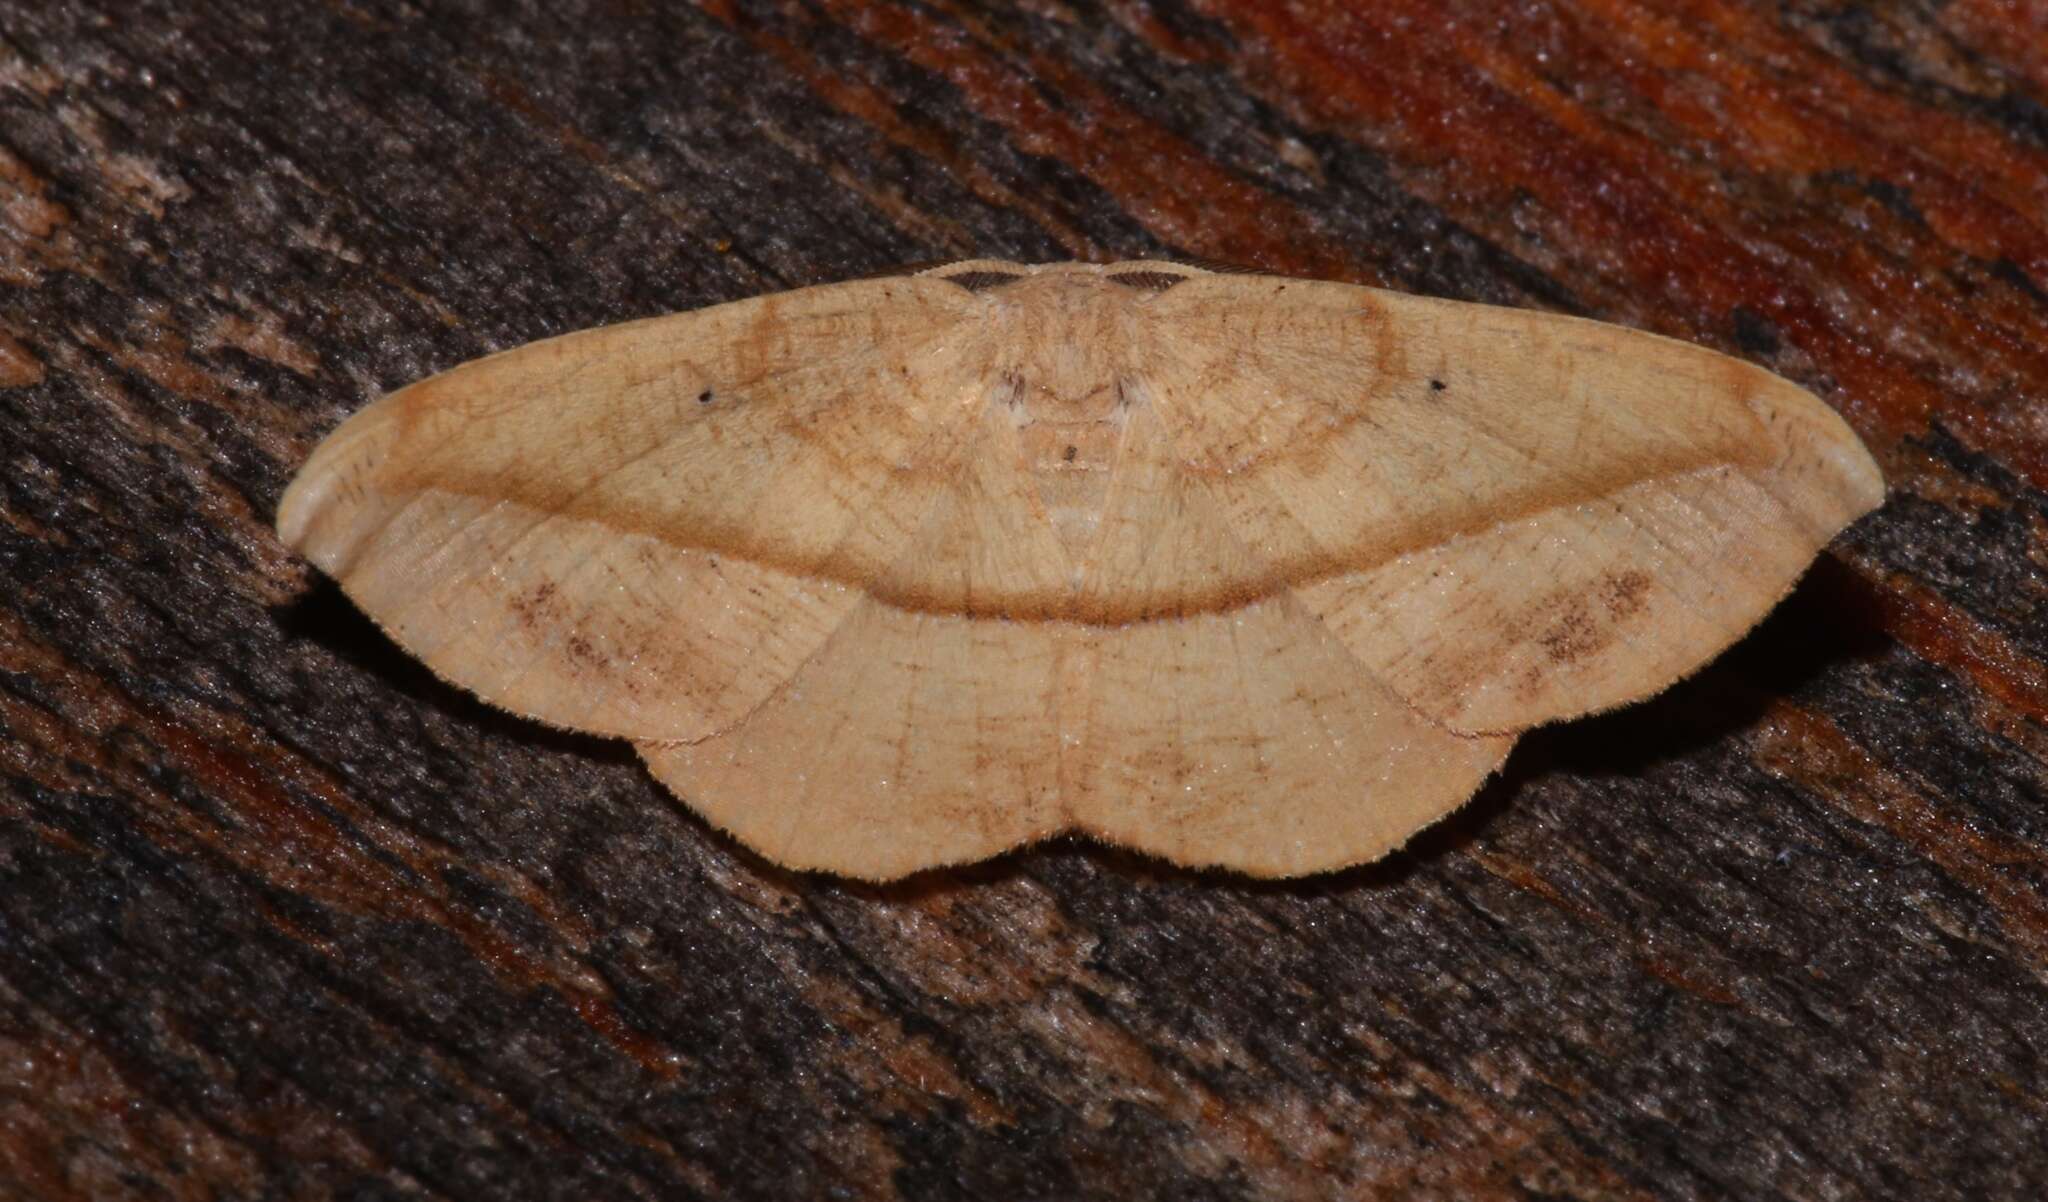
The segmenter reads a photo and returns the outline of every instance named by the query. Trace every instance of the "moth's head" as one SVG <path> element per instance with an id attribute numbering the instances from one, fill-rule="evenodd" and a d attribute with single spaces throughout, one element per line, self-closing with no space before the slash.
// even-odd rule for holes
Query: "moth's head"
<path id="1" fill-rule="evenodd" d="M 1003 374 L 1015 383 L 1028 420 L 1058 423 L 1095 421 L 1110 417 L 1120 397 L 1119 381 L 1133 369 L 1132 351 L 1141 345 L 1148 303 L 1166 289 L 1202 271 L 1174 264 L 1128 263 L 1109 266 L 1075 263 L 1031 266 L 980 260 L 941 271 L 940 275 L 984 296 L 992 319 L 1003 327 L 1001 343 L 1016 357 Z"/>

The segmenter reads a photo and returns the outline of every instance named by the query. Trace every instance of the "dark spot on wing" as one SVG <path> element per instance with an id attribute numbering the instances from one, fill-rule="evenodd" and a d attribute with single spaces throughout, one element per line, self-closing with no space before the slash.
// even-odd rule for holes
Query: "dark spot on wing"
<path id="1" fill-rule="evenodd" d="M 558 607 L 553 602 L 558 589 L 553 581 L 543 581 L 533 587 L 523 591 L 510 599 L 508 607 L 515 618 L 527 629 L 536 629 L 551 624 L 556 620 Z"/>
<path id="2" fill-rule="evenodd" d="M 1550 661 L 1559 664 L 1570 664 L 1596 653 L 1608 643 L 1608 627 L 1586 611 L 1582 599 L 1574 598 L 1538 639 Z"/>
<path id="3" fill-rule="evenodd" d="M 1630 569 L 1604 577 L 1563 601 L 1557 614 L 1537 639 L 1551 662 L 1562 665 L 1574 663 L 1601 653 L 1615 642 L 1622 624 L 1645 610 L 1653 581 L 1645 572 Z"/>
<path id="4" fill-rule="evenodd" d="M 1601 584 L 1600 593 L 1610 616 L 1618 622 L 1634 616 L 1644 610 L 1653 581 L 1647 574 L 1639 570 L 1628 570 L 1606 578 Z"/>
<path id="5" fill-rule="evenodd" d="M 573 632 L 561 644 L 569 659 L 580 667 L 593 670 L 607 670 L 612 666 L 610 657 L 602 651 L 582 632 Z"/>

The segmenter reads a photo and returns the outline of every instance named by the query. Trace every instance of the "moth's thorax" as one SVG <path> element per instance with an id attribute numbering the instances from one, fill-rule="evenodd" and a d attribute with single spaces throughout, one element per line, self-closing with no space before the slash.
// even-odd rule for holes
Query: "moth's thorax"
<path id="1" fill-rule="evenodd" d="M 1095 273 L 1061 272 L 1032 275 L 988 295 L 1000 343 L 1012 350 L 1004 375 L 1019 390 L 1015 398 L 1027 420 L 1068 423 L 1111 419 L 1119 402 L 1119 378 L 1129 368 L 1130 352 L 1143 317 L 1138 303 L 1143 294 Z"/>
<path id="2" fill-rule="evenodd" d="M 990 295 L 992 317 L 1015 356 L 1001 375 L 1012 420 L 1016 423 L 1023 471 L 1035 481 L 1038 499 L 1076 569 L 1091 555 L 1127 424 L 1132 398 L 1127 376 L 1144 316 L 1139 303 L 1144 294 L 1090 271 L 1041 273 L 1013 283 Z"/>

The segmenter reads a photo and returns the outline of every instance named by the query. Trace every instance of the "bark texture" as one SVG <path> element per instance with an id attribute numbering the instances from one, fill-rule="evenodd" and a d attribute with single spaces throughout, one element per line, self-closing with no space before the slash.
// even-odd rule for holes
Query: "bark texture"
<path id="1" fill-rule="evenodd" d="M 28 1198 L 2036 1198 L 2048 1189 L 2048 169 L 2048 10 L 2029 0 L 1745 4 L 1734 0 L 1041 3 L 500 1 L 0 2 L 0 1196 Z M 283 485 L 323 432 L 385 390 L 482 353 L 585 326 L 969 254 L 1018 259 L 1184 257 L 1602 317 L 1740 353 L 1816 389 L 1870 442 L 1894 489 L 1749 640 L 1654 702 L 1530 736 L 1475 803 L 1383 865 L 1284 885 L 1178 872 L 1121 852 L 1065 842 L 885 889 L 775 871 L 671 802 L 623 747 L 505 718 L 428 675 L 278 544 L 269 527 Z"/>

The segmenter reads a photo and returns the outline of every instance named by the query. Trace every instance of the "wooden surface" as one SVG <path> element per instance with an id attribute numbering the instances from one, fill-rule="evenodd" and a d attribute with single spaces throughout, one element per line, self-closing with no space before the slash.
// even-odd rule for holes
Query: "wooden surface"
<path id="1" fill-rule="evenodd" d="M 1000 12 L 945 3 L 241 3 L 0 0 L 0 1196 L 11 1198 L 2032 1198 L 2048 1181 L 2048 10 L 2027 0 L 1884 3 L 1035 3 Z M 285 481 L 322 433 L 384 390 L 481 353 L 579 327 L 971 253 L 1022 259 L 1185 256 L 1607 318 L 1742 354 L 1815 388 L 1870 442 L 1894 489 L 1752 638 L 1658 701 L 1530 737 L 1476 802 L 1385 865 L 1286 885 L 1193 874 L 1074 842 L 884 889 L 776 872 L 669 801 L 622 745 L 561 735 L 490 711 L 427 675 L 276 542 L 269 525 Z"/>

